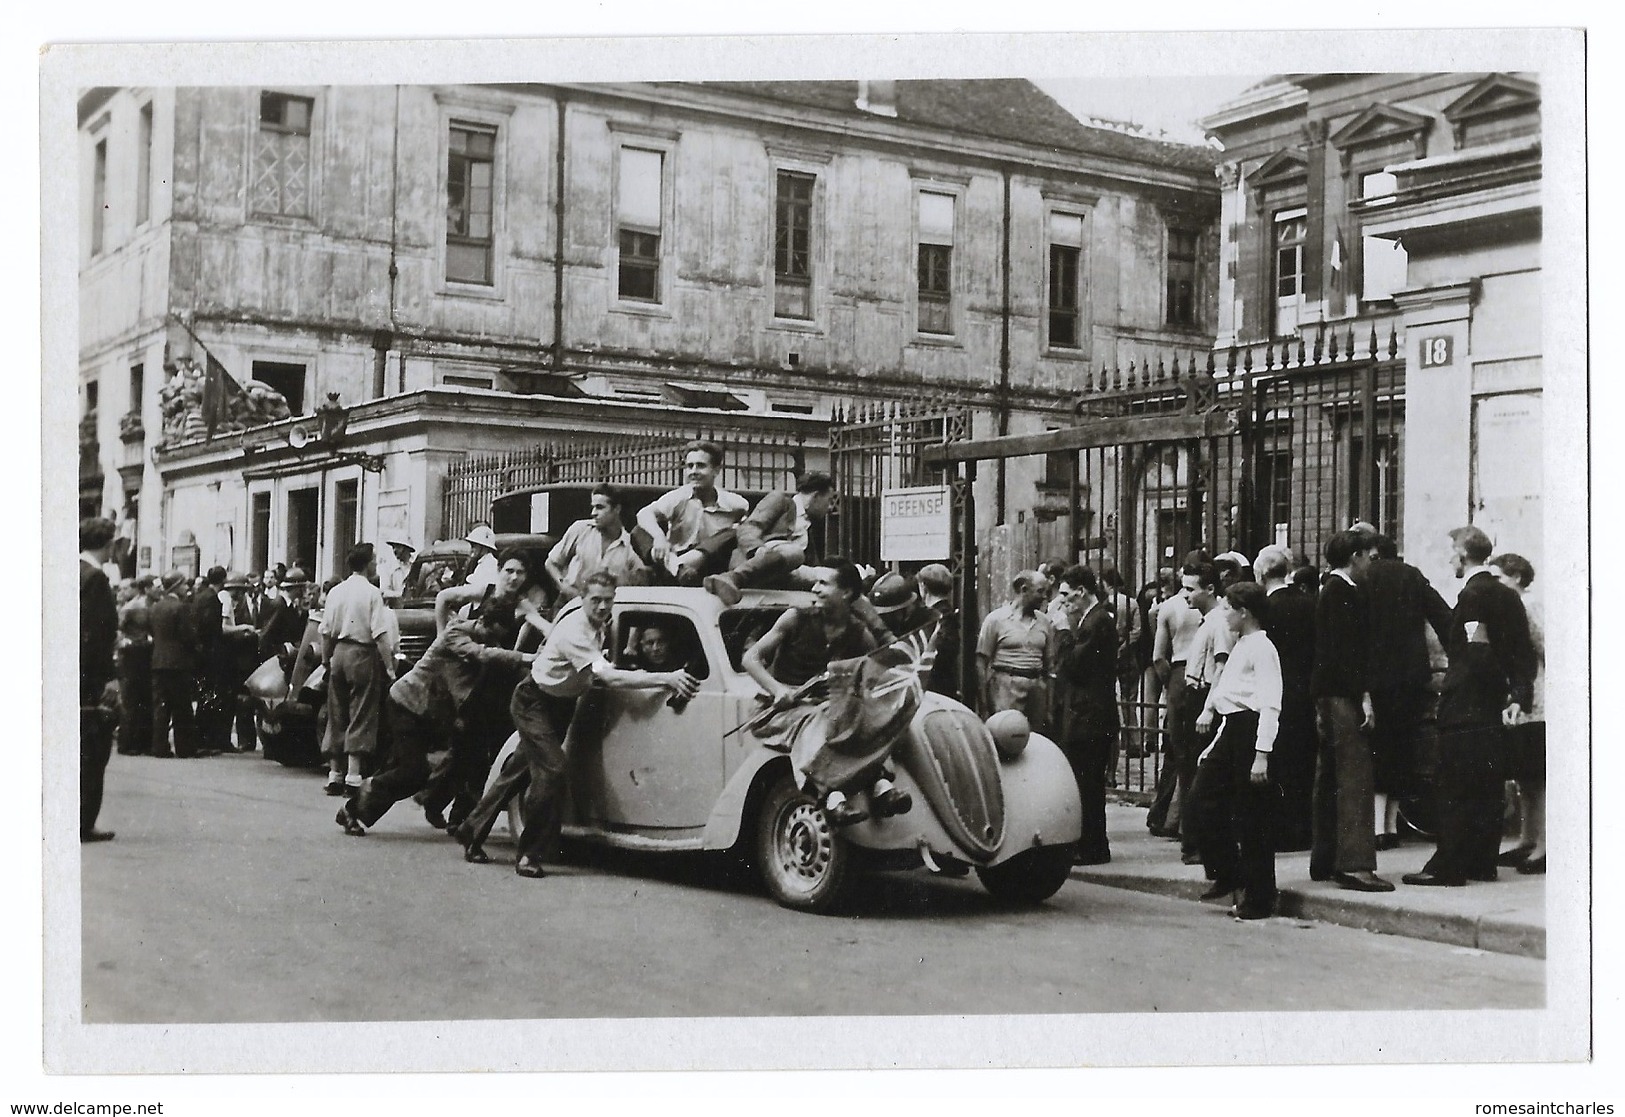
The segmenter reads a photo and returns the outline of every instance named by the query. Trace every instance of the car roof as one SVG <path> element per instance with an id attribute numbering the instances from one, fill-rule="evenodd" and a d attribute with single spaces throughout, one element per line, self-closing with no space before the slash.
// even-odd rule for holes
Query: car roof
<path id="1" fill-rule="evenodd" d="M 702 617 L 715 618 L 725 612 L 761 608 L 780 608 L 812 605 L 816 599 L 810 592 L 799 590 L 744 589 L 739 605 L 726 607 L 720 599 L 702 588 L 665 586 L 625 586 L 617 589 L 615 599 L 616 607 L 660 605 L 682 607 Z"/>

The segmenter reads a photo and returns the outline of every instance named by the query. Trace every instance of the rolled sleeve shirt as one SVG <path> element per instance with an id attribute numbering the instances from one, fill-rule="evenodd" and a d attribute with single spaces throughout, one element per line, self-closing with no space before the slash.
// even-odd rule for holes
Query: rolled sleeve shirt
<path id="1" fill-rule="evenodd" d="M 600 570 L 606 570 L 615 575 L 621 585 L 627 584 L 644 569 L 633 548 L 630 533 L 623 528 L 618 537 L 607 540 L 590 518 L 573 522 L 549 553 L 548 561 L 563 569 L 565 582 L 579 591 L 588 575 Z"/>
<path id="2" fill-rule="evenodd" d="M 545 693 L 558 698 L 574 698 L 585 692 L 596 673 L 609 666 L 606 631 L 592 624 L 584 608 L 570 613 L 558 621 L 532 664 L 531 676 L 536 685 Z"/>
<path id="3" fill-rule="evenodd" d="M 1258 712 L 1259 720 L 1255 752 L 1270 753 L 1278 731 L 1283 688 L 1279 654 L 1265 632 L 1258 631 L 1243 637 L 1236 642 L 1207 703 L 1220 717 L 1248 710 Z"/>
<path id="4" fill-rule="evenodd" d="M 1187 686 L 1211 687 L 1218 681 L 1223 665 L 1219 660 L 1230 653 L 1233 639 L 1222 610 L 1215 606 L 1203 619 L 1190 646 L 1186 666 Z"/>
<path id="5" fill-rule="evenodd" d="M 1036 611 L 1029 617 L 1023 616 L 1016 605 L 1010 603 L 989 613 L 982 626 L 977 647 L 977 655 L 987 657 L 991 669 L 1042 675 L 1047 671 L 1050 648 L 1054 640 L 1054 629 L 1049 620 L 1042 612 Z"/>
<path id="6" fill-rule="evenodd" d="M 703 540 L 737 525 L 749 511 L 749 503 L 744 497 L 718 486 L 712 501 L 704 502 L 696 495 L 693 486 L 683 485 L 664 494 L 650 505 L 657 521 L 665 531 L 670 548 L 677 554 L 692 549 Z"/>
<path id="7" fill-rule="evenodd" d="M 353 573 L 329 593 L 324 607 L 320 634 L 337 640 L 373 645 L 382 637 L 389 637 L 393 647 L 393 636 L 398 630 L 394 615 L 385 605 L 381 591 L 360 573 Z"/>

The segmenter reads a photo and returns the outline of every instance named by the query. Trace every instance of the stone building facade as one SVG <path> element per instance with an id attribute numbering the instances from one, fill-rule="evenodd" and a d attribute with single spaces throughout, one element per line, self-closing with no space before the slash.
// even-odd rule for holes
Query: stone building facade
<path id="1" fill-rule="evenodd" d="M 421 543 L 443 532 L 439 484 L 467 454 L 590 435 L 730 428 L 819 450 L 833 406 L 947 395 L 972 403 L 977 433 L 1019 433 L 1062 424 L 1087 369 L 1157 354 L 1206 352 L 1218 327 L 1219 196 L 1210 151 L 1084 126 L 1026 81 L 989 81 L 95 89 L 80 99 L 81 509 L 112 508 L 129 521 L 143 571 L 180 561 L 248 567 L 295 557 L 329 573 L 349 539 L 404 535 Z M 206 347 L 238 381 L 260 380 L 285 394 L 294 417 L 255 430 L 162 444 L 156 396 L 169 363 Z M 1022 515 L 1036 501 L 1043 462 L 1017 463 L 980 483 L 977 506 L 989 525 Z M 322 453 L 309 417 L 332 393 L 349 411 L 348 458 Z"/>
<path id="2" fill-rule="evenodd" d="M 1441 586 L 1449 585 L 1447 529 L 1469 521 L 1481 525 L 1502 548 L 1542 561 L 1541 101 L 1537 74 L 1479 73 L 1287 74 L 1262 83 L 1202 122 L 1222 147 L 1222 238 L 1216 342 L 1222 348 L 1321 336 L 1329 330 L 1396 340 L 1394 356 L 1403 418 L 1383 466 L 1398 512 L 1390 521 L 1405 554 Z"/>

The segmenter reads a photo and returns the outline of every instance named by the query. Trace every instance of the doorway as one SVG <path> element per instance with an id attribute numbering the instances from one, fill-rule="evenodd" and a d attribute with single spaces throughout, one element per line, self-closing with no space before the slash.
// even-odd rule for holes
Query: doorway
<path id="1" fill-rule="evenodd" d="M 349 548 L 357 541 L 359 480 L 339 481 L 335 486 L 334 530 L 332 538 L 332 576 L 341 579 L 347 576 L 346 559 Z"/>
<path id="2" fill-rule="evenodd" d="M 290 567 L 298 566 L 307 571 L 313 580 L 319 580 L 315 562 L 318 547 L 319 493 L 315 487 L 290 490 L 287 494 L 287 512 L 286 561 Z"/>

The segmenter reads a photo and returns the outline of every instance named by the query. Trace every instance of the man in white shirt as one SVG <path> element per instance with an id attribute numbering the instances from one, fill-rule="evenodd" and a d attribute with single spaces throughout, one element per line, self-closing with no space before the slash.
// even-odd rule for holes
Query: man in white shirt
<path id="1" fill-rule="evenodd" d="M 470 572 L 465 579 L 465 585 L 482 588 L 492 585 L 496 582 L 499 571 L 499 565 L 496 557 L 497 539 L 491 526 L 479 522 L 464 537 L 471 547 L 471 563 Z"/>
<path id="2" fill-rule="evenodd" d="M 617 668 L 610 661 L 608 651 L 616 578 L 602 569 L 586 576 L 581 608 L 565 612 L 554 625 L 529 674 L 516 686 L 510 708 L 520 745 L 468 817 L 451 833 L 463 847 L 465 860 L 478 864 L 491 861 L 482 846 L 496 819 L 515 795 L 523 792 L 524 828 L 518 840 L 517 875 L 533 879 L 545 875 L 540 857 L 560 833 L 566 766 L 564 746 L 579 697 L 595 682 L 606 687 L 645 689 L 664 687 L 685 702 L 698 691 L 698 680 L 683 670 L 655 672 Z"/>
<path id="3" fill-rule="evenodd" d="M 415 549 L 411 544 L 403 540 L 389 540 L 386 544 L 393 553 L 394 561 L 383 577 L 381 589 L 387 603 L 398 603 L 402 597 Z"/>
<path id="4" fill-rule="evenodd" d="M 1187 816 L 1213 884 L 1204 898 L 1216 898 L 1236 891 L 1243 894 L 1233 913 L 1240 919 L 1259 919 L 1271 916 L 1276 898 L 1272 821 L 1274 814 L 1268 770 L 1281 714 L 1282 678 L 1278 653 L 1264 630 L 1262 618 L 1268 607 L 1263 587 L 1243 581 L 1226 590 L 1224 605 L 1211 613 L 1222 618 L 1234 646 L 1195 723 L 1196 732 L 1205 736 L 1218 723 L 1218 737 L 1202 754 Z"/>
<path id="5" fill-rule="evenodd" d="M 635 551 L 630 533 L 625 526 L 622 516 L 624 499 L 619 490 L 605 482 L 592 489 L 589 518 L 573 522 L 546 556 L 546 567 L 559 589 L 559 604 L 580 595 L 587 576 L 599 570 L 607 570 L 616 576 L 619 585 L 645 585 L 648 580 L 648 570 Z"/>
<path id="6" fill-rule="evenodd" d="M 648 564 L 666 572 L 680 585 L 699 586 L 706 575 L 724 573 L 735 543 L 735 528 L 750 510 L 747 499 L 716 484 L 724 461 L 723 449 L 713 442 L 694 441 L 685 448 L 684 472 L 685 484 L 662 495 L 639 511 L 636 524 L 648 538 Z"/>
<path id="7" fill-rule="evenodd" d="M 1188 602 L 1203 617 L 1187 653 L 1184 687 L 1176 714 L 1183 741 L 1177 760 L 1180 813 L 1180 836 L 1183 860 L 1187 864 L 1199 863 L 1200 855 L 1193 827 L 1186 818 L 1196 777 L 1198 757 L 1209 742 L 1207 731 L 1199 728 L 1197 719 L 1220 675 L 1234 639 L 1224 611 L 1218 608 L 1217 568 L 1204 563 L 1199 565 L 1199 573 L 1182 575 L 1183 590 Z"/>
<path id="8" fill-rule="evenodd" d="M 392 680 L 397 625 L 375 583 L 376 559 L 371 543 L 353 545 L 345 558 L 351 575 L 327 594 L 320 630 L 323 666 L 326 670 L 328 723 L 326 749 L 329 760 L 328 794 L 353 796 L 361 789 L 363 758 L 376 750 L 380 708 L 388 682 Z"/>

